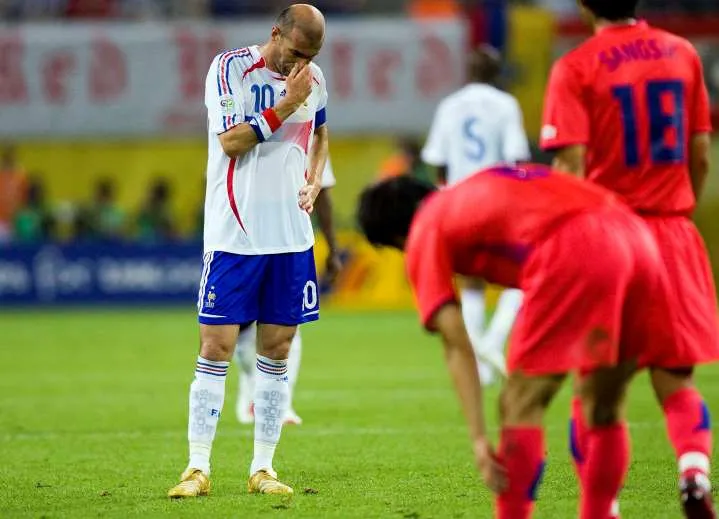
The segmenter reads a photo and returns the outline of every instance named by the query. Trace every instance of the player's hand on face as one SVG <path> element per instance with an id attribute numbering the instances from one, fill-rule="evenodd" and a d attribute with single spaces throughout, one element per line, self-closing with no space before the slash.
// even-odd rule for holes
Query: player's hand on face
<path id="1" fill-rule="evenodd" d="M 304 63 L 295 63 L 290 73 L 287 77 L 285 86 L 286 92 L 286 98 L 297 104 L 304 103 L 311 93 L 312 89 L 312 80 L 311 67 Z"/>
<path id="2" fill-rule="evenodd" d="M 340 259 L 339 254 L 336 250 L 331 250 L 327 257 L 326 262 L 325 269 L 325 273 L 327 281 L 331 284 L 335 281 L 342 267 L 342 264 Z"/>
<path id="3" fill-rule="evenodd" d="M 485 483 L 490 490 L 495 493 L 500 493 L 506 489 L 508 484 L 506 468 L 501 463 L 497 457 L 491 445 L 486 439 L 479 440 L 474 443 L 474 451 L 476 464 Z"/>
<path id="4" fill-rule="evenodd" d="M 312 184 L 307 184 L 300 189 L 299 194 L 299 207 L 303 210 L 310 214 L 313 212 L 315 199 L 318 195 L 320 190 L 320 186 Z"/>

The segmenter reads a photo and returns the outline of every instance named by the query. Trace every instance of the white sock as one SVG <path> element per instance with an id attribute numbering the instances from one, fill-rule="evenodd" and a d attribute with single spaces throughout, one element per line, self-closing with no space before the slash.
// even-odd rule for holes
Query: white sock
<path id="1" fill-rule="evenodd" d="M 256 342 L 257 328 L 255 323 L 241 331 L 238 337 L 234 354 L 234 358 L 239 368 L 238 379 L 238 386 L 237 407 L 245 413 L 250 406 L 254 395 L 255 384 Z"/>
<path id="2" fill-rule="evenodd" d="M 511 332 L 513 324 L 521 306 L 523 298 L 522 290 L 516 289 L 506 289 L 501 294 L 497 303 L 496 309 L 484 338 L 484 346 L 490 354 L 497 356 L 503 357 L 505 344 Z"/>
<path id="3" fill-rule="evenodd" d="M 196 364 L 195 377 L 190 387 L 189 404 L 188 436 L 189 446 L 189 459 L 188 468 L 198 468 L 206 474 L 210 474 L 210 456 L 217 425 L 222 409 L 224 401 L 225 383 L 229 362 L 207 360 L 198 355 Z"/>
<path id="4" fill-rule="evenodd" d="M 272 466 L 272 462 L 275 450 L 280 438 L 283 420 L 288 408 L 289 398 L 289 389 L 287 373 L 287 360 L 274 360 L 257 354 L 256 382 L 254 402 L 255 418 L 254 456 L 250 469 L 250 475 L 262 469 L 267 470 L 271 475 L 276 475 Z"/>
<path id="5" fill-rule="evenodd" d="M 287 364 L 287 370 L 289 394 L 287 409 L 293 409 L 293 396 L 299 373 L 302 353 L 302 341 L 299 328 L 299 326 L 291 343 Z"/>

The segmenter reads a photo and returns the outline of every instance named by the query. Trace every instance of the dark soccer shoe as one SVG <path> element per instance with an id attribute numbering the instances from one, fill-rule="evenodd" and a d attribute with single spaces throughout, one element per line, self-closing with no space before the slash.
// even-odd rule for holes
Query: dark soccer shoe
<path id="1" fill-rule="evenodd" d="M 700 473 L 696 473 L 686 477 L 681 477 L 679 485 L 681 502 L 685 516 L 689 519 L 716 519 L 716 513 L 712 501 L 711 487 L 708 479 L 706 475 Z"/>

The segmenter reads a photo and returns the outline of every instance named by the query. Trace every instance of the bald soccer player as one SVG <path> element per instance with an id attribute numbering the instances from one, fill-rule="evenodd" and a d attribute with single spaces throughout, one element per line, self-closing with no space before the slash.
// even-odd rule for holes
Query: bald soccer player
<path id="1" fill-rule="evenodd" d="M 198 297 L 198 311 L 201 344 L 189 397 L 189 460 L 178 484 L 167 492 L 172 498 L 204 496 L 210 492 L 210 454 L 224 400 L 226 374 L 241 327 L 257 322 L 254 455 L 249 469 L 248 492 L 291 495 L 293 488 L 279 481 L 272 462 L 289 402 L 287 367 L 288 351 L 299 324 L 319 319 L 319 302 L 313 250 L 314 237 L 309 214 L 313 211 L 327 157 L 328 133 L 326 122 L 327 89 L 321 69 L 312 62 L 322 47 L 326 25 L 320 11 L 307 4 L 293 4 L 279 15 L 266 43 L 221 53 L 212 60 L 206 81 L 205 102 L 208 112 L 208 157 L 204 239 L 204 263 Z"/>

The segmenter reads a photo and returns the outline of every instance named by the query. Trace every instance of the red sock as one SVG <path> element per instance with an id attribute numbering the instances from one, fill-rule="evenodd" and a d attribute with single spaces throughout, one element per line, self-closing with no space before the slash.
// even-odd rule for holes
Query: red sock
<path id="1" fill-rule="evenodd" d="M 608 426 L 589 428 L 587 435 L 587 453 L 585 459 L 583 471 L 583 481 L 580 504 L 580 519 L 607 519 L 610 515 L 612 501 L 616 498 L 623 484 L 629 466 L 630 454 L 629 436 L 626 425 L 622 423 Z"/>
<path id="2" fill-rule="evenodd" d="M 587 436 L 588 430 L 585 418 L 583 413 L 581 401 L 578 397 L 573 397 L 571 404 L 570 431 L 569 431 L 570 449 L 576 472 L 580 482 L 580 487 L 582 480 L 582 469 L 585 465 L 585 460 L 587 452 Z"/>
<path id="3" fill-rule="evenodd" d="M 699 392 L 693 388 L 684 388 L 670 395 L 663 403 L 669 439 L 675 451 L 679 464 L 679 470 L 683 475 L 697 472 L 708 473 L 712 449 L 712 436 L 709 411 Z"/>
<path id="4" fill-rule="evenodd" d="M 498 455 L 507 469 L 509 484 L 507 490 L 498 496 L 496 503 L 497 519 L 530 519 L 534 502 L 544 469 L 544 458 L 545 454 L 544 435 L 541 427 L 506 427 L 502 429 Z"/>

